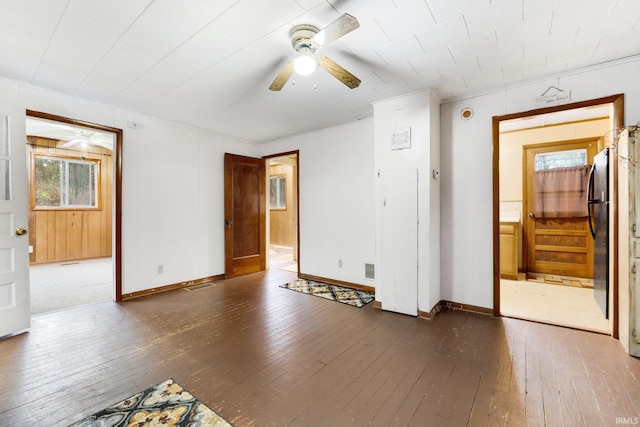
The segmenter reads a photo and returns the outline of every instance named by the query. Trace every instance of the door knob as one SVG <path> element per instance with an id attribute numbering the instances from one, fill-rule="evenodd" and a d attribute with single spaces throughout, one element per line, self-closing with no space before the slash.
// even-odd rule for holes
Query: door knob
<path id="1" fill-rule="evenodd" d="M 229 230 L 230 230 L 233 223 L 232 220 L 228 219 L 226 220 L 225 221 L 225 228 Z"/>
<path id="2" fill-rule="evenodd" d="M 22 236 L 27 234 L 27 230 L 22 228 L 17 228 L 16 231 L 15 230 L 17 236 Z"/>
<path id="3" fill-rule="evenodd" d="M 530 213 L 529 214 L 530 219 L 531 218 L 535 218 L 535 214 L 532 212 Z"/>

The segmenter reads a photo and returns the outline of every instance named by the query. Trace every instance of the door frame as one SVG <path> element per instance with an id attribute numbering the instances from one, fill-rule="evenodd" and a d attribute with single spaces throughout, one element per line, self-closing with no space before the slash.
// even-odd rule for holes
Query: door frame
<path id="1" fill-rule="evenodd" d="M 114 266 L 114 272 L 115 302 L 122 302 L 122 203 L 122 172 L 123 130 L 121 129 L 79 120 L 38 111 L 30 110 L 26 110 L 26 116 L 44 119 L 98 130 L 108 132 L 115 134 L 115 143 L 112 155 L 114 164 L 114 180 L 112 184 L 114 190 L 112 212 L 114 216 L 114 237 L 112 249 L 112 255 Z"/>
<path id="2" fill-rule="evenodd" d="M 493 198 L 492 202 L 493 214 L 493 315 L 500 317 L 500 249 L 498 244 L 500 235 L 499 210 L 500 187 L 499 182 L 499 143 L 500 137 L 499 126 L 501 121 L 552 113 L 574 109 L 606 104 L 613 104 L 613 128 L 617 131 L 624 127 L 624 94 L 617 94 L 611 96 L 590 100 L 514 113 L 492 117 L 492 136 L 493 142 L 492 171 L 493 179 L 492 186 Z M 610 199 L 613 204 L 613 210 L 612 215 L 614 219 L 611 253 L 612 259 L 618 260 L 618 249 L 617 251 L 619 227 L 617 219 L 618 190 L 617 167 L 618 154 L 616 149 L 612 149 L 610 162 L 613 168 L 613 182 L 611 182 L 611 190 Z M 612 338 L 619 338 L 618 282 L 618 263 L 614 261 L 611 287 L 612 309 Z"/>
<path id="3" fill-rule="evenodd" d="M 290 151 L 267 155 L 262 157 L 265 161 L 273 158 L 284 157 L 294 155 L 296 156 L 296 169 L 295 173 L 296 187 L 296 192 L 295 196 L 296 202 L 296 237 L 295 235 L 296 243 L 296 257 L 298 277 L 301 277 L 300 264 L 300 187 L 300 155 L 299 150 Z M 268 197 L 269 188 L 266 184 L 265 197 Z M 268 183 L 268 173 L 266 173 L 266 178 Z"/>

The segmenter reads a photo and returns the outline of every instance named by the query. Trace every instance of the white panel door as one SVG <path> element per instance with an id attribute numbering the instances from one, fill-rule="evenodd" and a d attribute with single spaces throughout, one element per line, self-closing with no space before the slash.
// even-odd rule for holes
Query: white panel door
<path id="1" fill-rule="evenodd" d="M 385 297 L 382 303 L 382 309 L 415 316 L 418 314 L 417 278 L 418 266 L 417 262 L 418 252 L 418 219 L 417 170 L 405 169 L 401 170 L 380 171 L 381 187 L 381 201 L 382 205 L 379 209 L 381 213 L 380 272 L 379 286 L 385 287 Z"/>
<path id="2" fill-rule="evenodd" d="M 626 129 L 618 141 L 619 146 L 628 147 L 629 193 L 629 204 L 628 208 L 629 216 L 629 255 L 627 272 L 629 276 L 623 277 L 624 268 L 620 268 L 620 282 L 629 278 L 629 353 L 634 356 L 640 356 L 640 193 L 640 143 L 637 138 L 638 129 L 631 129 L 631 133 Z M 624 162 L 625 153 L 621 151 L 620 155 Z M 621 293 L 625 290 L 621 285 Z M 627 253 L 621 251 L 622 255 Z M 624 301 L 624 295 L 621 300 Z"/>
<path id="3" fill-rule="evenodd" d="M 28 188 L 26 166 L 26 152 L 25 109 L 1 101 L 0 106 L 0 337 L 22 331 L 29 327 L 31 318 L 30 309 L 28 242 L 27 230 L 28 222 Z"/>

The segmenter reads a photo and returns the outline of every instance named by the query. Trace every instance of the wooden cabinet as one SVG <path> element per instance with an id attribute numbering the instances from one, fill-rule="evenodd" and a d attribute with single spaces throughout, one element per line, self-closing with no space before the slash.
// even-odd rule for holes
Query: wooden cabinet
<path id="1" fill-rule="evenodd" d="M 518 276 L 518 262 L 519 240 L 519 223 L 515 222 L 500 222 L 500 270 L 501 278 L 513 280 L 517 280 Z"/>

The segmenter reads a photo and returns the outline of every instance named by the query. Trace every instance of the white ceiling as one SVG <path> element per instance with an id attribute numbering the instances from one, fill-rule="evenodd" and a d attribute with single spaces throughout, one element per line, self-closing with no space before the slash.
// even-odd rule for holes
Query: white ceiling
<path id="1" fill-rule="evenodd" d="M 87 99 L 232 135 L 247 140 L 259 142 L 350 121 L 373 114 L 371 102 L 429 88 L 444 100 L 603 62 L 640 54 L 640 0 L 108 0 L 0 0 L 0 75 Z M 288 34 L 292 26 L 304 23 L 322 28 L 345 12 L 358 18 L 361 27 L 321 50 L 362 80 L 360 87 L 352 91 L 321 69 L 309 77 L 296 77 L 279 93 L 267 89 L 284 64 L 295 55 Z"/>

